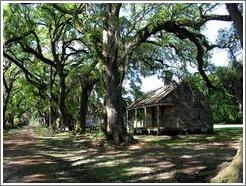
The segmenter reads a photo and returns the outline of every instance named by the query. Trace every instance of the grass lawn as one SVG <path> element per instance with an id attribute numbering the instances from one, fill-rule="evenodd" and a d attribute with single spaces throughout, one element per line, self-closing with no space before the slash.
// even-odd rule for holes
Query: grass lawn
<path id="1" fill-rule="evenodd" d="M 33 143 L 20 146 L 15 142 L 8 142 L 12 134 L 18 139 L 15 134 L 8 132 L 4 133 L 6 143 L 4 145 L 4 175 L 6 182 L 71 182 L 75 183 L 102 182 L 167 182 L 171 183 L 176 182 L 207 182 L 209 178 L 215 174 L 222 163 L 231 161 L 237 150 L 239 139 L 242 135 L 242 128 L 215 128 L 215 133 L 211 135 L 204 134 L 194 135 L 162 136 L 146 136 L 142 135 L 134 136 L 138 142 L 129 146 L 114 147 L 106 143 L 99 133 L 89 133 L 82 135 L 74 135 L 67 133 L 55 134 L 44 128 L 38 127 L 32 127 L 28 133 L 32 133 Z M 19 149 L 18 154 L 12 153 Z M 23 153 L 19 150 L 26 149 Z M 15 163 L 19 159 L 21 163 Z M 15 171 L 11 172 L 12 167 Z M 16 147 L 12 148 L 14 143 Z"/>

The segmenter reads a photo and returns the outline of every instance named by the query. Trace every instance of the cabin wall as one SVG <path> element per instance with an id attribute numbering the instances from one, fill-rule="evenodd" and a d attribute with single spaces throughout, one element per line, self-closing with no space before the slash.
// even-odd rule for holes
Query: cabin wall
<path id="1" fill-rule="evenodd" d="M 178 128 L 177 121 L 177 111 L 176 106 L 160 106 L 160 127 L 163 127 L 167 129 L 176 129 Z"/>
<path id="2" fill-rule="evenodd" d="M 159 114 L 160 128 L 165 130 L 166 129 L 186 131 L 188 130 L 195 131 L 209 132 L 213 130 L 212 115 L 211 108 L 203 95 L 191 88 L 187 83 L 182 83 L 178 87 L 165 97 L 159 101 Z M 157 128 L 157 106 L 151 107 L 146 107 L 146 113 L 144 108 L 137 109 L 137 120 L 135 120 L 135 109 L 131 110 L 130 118 L 129 119 L 132 127 L 136 129 L 137 128 L 148 129 Z M 167 105 L 165 106 L 161 104 Z"/>
<path id="3" fill-rule="evenodd" d="M 147 107 L 146 110 L 146 115 L 143 114 L 144 110 L 140 109 L 137 110 L 138 114 L 137 121 L 133 124 L 134 128 L 155 128 L 158 126 L 157 123 L 157 107 L 155 106 L 153 107 Z M 160 127 L 171 128 L 176 128 L 178 127 L 177 122 L 177 111 L 175 106 L 160 106 L 160 111 L 159 115 Z M 141 112 L 142 113 L 140 117 L 139 112 Z M 145 117 L 147 118 L 144 118 Z"/>
<path id="4" fill-rule="evenodd" d="M 179 98 L 176 105 L 179 112 L 178 115 L 178 123 L 180 127 L 184 129 L 199 130 L 205 131 L 206 130 L 213 128 L 212 117 L 211 109 L 204 96 L 194 90 L 192 90 L 189 86 L 185 85 L 182 87 L 177 88 L 176 93 L 178 98 Z"/>
<path id="5" fill-rule="evenodd" d="M 211 129 L 213 128 L 212 117 L 212 112 L 210 107 L 204 96 L 200 93 L 190 87 L 187 83 L 183 83 L 178 86 L 175 90 L 164 98 L 159 101 L 164 104 L 164 103 L 168 104 L 172 103 L 175 107 L 170 111 L 169 109 L 164 110 L 162 118 L 165 123 L 165 120 L 169 120 L 167 123 L 171 123 L 170 127 L 175 128 L 179 128 L 182 130 L 192 129 L 196 130 L 199 129 L 204 130 Z M 169 124 L 164 125 L 166 128 Z M 170 118 L 172 119 L 174 120 L 170 122 Z M 176 120 L 174 119 L 176 116 Z"/>

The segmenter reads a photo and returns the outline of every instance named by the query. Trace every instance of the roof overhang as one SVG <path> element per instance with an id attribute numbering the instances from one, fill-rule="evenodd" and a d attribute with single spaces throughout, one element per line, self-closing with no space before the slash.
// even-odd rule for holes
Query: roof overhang
<path id="1" fill-rule="evenodd" d="M 145 105 L 134 107 L 127 107 L 126 110 L 130 110 L 144 108 L 150 107 L 161 106 L 172 106 L 175 104 L 168 104 L 162 103 L 158 103 L 156 104 Z"/>

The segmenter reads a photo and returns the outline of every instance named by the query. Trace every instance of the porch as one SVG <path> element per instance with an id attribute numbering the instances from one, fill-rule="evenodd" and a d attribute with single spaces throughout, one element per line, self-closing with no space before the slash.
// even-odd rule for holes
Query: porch
<path id="1" fill-rule="evenodd" d="M 128 108 L 126 111 L 127 128 L 128 132 L 134 131 L 132 132 L 134 133 L 149 134 L 155 134 L 160 135 L 163 131 L 168 130 L 178 129 L 179 128 L 177 120 L 177 112 L 175 106 L 172 104 L 160 104 L 156 105 L 153 105 L 144 107 L 132 108 Z"/>

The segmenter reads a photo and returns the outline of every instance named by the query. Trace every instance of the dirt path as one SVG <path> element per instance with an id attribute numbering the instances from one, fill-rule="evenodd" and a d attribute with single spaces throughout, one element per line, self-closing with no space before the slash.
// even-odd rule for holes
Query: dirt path
<path id="1" fill-rule="evenodd" d="M 76 136 L 69 135 L 65 133 L 53 135 L 48 134 L 48 129 L 29 126 L 23 128 L 9 131 L 8 135 L 4 135 L 3 152 L 3 183 L 61 183 L 98 183 L 121 182 L 125 183 L 134 182 L 144 182 L 149 183 L 158 182 L 163 183 L 206 182 L 208 177 L 215 173 L 216 169 L 224 162 L 231 161 L 238 147 L 238 140 L 242 133 L 242 129 L 236 130 L 220 130 L 214 135 L 200 135 L 182 136 L 175 138 L 171 138 L 167 136 L 136 136 L 140 142 L 127 147 L 115 148 L 99 141 L 93 134 L 88 134 Z"/>
<path id="2" fill-rule="evenodd" d="M 81 182 L 81 177 L 84 178 L 79 174 L 83 174 L 86 176 L 84 168 L 77 169 L 71 165 L 74 157 L 81 156 L 81 154 L 78 154 L 80 148 L 76 145 L 68 134 L 64 134 L 64 136 L 53 136 L 49 134 L 48 129 L 37 127 L 32 126 L 28 126 L 18 129 L 12 130 L 4 137 L 3 144 L 3 183 L 44 183 L 77 182 Z M 38 132 L 35 131 L 40 129 L 44 131 Z M 44 134 L 45 131 L 47 134 Z"/>
<path id="3" fill-rule="evenodd" d="M 4 169 L 3 180 L 5 182 L 13 182 L 11 183 L 20 182 L 43 182 L 47 180 L 46 174 L 41 172 L 39 173 L 34 173 L 31 169 L 28 173 L 26 171 L 30 166 L 34 166 L 42 163 L 43 162 L 47 162 L 47 160 L 41 153 L 36 140 L 36 136 L 34 132 L 33 127 L 29 126 L 16 130 L 12 133 L 8 135 L 7 139 L 4 139 L 3 146 L 4 151 L 3 152 L 3 165 Z M 21 173 L 26 172 L 25 176 Z"/>

